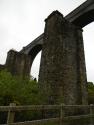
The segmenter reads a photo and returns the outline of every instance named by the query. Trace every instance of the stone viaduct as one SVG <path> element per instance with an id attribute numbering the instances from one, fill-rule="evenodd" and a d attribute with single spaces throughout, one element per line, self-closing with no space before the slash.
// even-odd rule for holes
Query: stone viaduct
<path id="1" fill-rule="evenodd" d="M 83 41 L 82 28 L 93 21 L 94 21 L 94 0 L 88 0 L 85 2 L 65 17 L 59 12 L 57 11 L 52 12 L 45 21 L 45 29 L 43 34 L 42 34 L 28 45 L 25 47 L 19 52 L 12 50 L 9 51 L 8 54 L 5 66 L 10 72 L 14 75 L 26 76 L 30 74 L 30 70 L 34 59 L 41 49 L 42 51 L 39 78 L 39 84 L 43 94 L 47 97 L 46 99 L 46 103 L 53 104 L 57 104 L 63 102 L 66 104 L 87 104 L 87 84 L 86 69 L 85 65 L 84 48 Z M 4 68 L 4 66 L 0 66 L 2 68 Z"/>

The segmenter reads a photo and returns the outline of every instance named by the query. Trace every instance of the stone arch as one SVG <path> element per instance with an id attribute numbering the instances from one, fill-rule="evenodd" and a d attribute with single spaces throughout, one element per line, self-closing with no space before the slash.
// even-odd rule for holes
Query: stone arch
<path id="1" fill-rule="evenodd" d="M 94 9 L 91 10 L 86 12 L 81 15 L 72 22 L 74 24 L 81 27 L 82 28 L 90 23 L 94 21 Z"/>
<path id="2" fill-rule="evenodd" d="M 35 46 L 28 52 L 29 57 L 30 55 L 31 65 L 30 66 L 32 70 L 32 65 L 34 60 L 37 55 L 42 49 L 42 45 L 40 44 L 39 44 Z"/>

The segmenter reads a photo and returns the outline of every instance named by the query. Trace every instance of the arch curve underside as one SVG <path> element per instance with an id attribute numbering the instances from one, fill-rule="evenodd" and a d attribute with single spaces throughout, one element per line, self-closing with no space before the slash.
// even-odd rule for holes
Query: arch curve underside
<path id="1" fill-rule="evenodd" d="M 32 64 L 34 60 L 37 55 L 42 49 L 42 45 L 37 45 L 33 47 L 28 53 L 29 57 L 30 55 L 31 62 L 31 66 L 32 68 Z"/>

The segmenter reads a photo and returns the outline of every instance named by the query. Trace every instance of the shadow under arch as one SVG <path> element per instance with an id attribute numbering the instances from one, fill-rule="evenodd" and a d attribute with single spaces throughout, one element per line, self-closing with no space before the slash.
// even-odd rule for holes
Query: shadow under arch
<path id="1" fill-rule="evenodd" d="M 91 10 L 84 13 L 81 14 L 83 15 L 81 15 L 72 22 L 74 24 L 82 28 L 94 21 L 94 9 Z"/>
<path id="2" fill-rule="evenodd" d="M 31 62 L 31 68 L 30 68 L 32 71 L 32 65 L 34 60 L 37 55 L 42 49 L 42 45 L 39 44 L 35 46 L 29 51 L 28 55 L 30 56 Z"/>

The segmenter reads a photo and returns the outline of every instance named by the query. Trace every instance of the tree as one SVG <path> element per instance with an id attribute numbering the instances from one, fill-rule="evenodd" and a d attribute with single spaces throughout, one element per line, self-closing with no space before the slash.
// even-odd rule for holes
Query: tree
<path id="1" fill-rule="evenodd" d="M 40 104 L 39 95 L 39 89 L 37 81 L 26 79 L 22 79 L 17 76 L 12 76 L 11 73 L 10 73 L 5 70 L 1 71 L 0 72 L 0 105 L 10 105 L 8 104 L 14 102 L 18 105 L 33 104 Z"/>
<path id="2" fill-rule="evenodd" d="M 0 105 L 4 106 L 5 105 L 9 105 L 11 103 L 16 103 L 16 105 L 29 105 L 40 104 L 42 103 L 42 99 L 40 99 L 40 93 L 37 81 L 26 79 L 22 79 L 17 76 L 12 76 L 11 73 L 6 70 L 2 70 L 1 72 L 0 70 Z M 33 111 L 32 113 L 28 111 L 23 112 L 25 113 L 20 112 L 18 116 L 18 114 L 16 114 L 16 119 L 17 121 L 21 120 L 23 121 L 27 119 L 28 120 L 40 118 L 38 117 L 41 116 L 39 117 L 43 116 L 39 114 L 41 114 L 41 112 L 37 112 L 39 113 Z M 7 114 L 2 115 L 2 113 L 0 113 L 0 123 L 5 123 L 6 121 L 6 116 Z"/>

